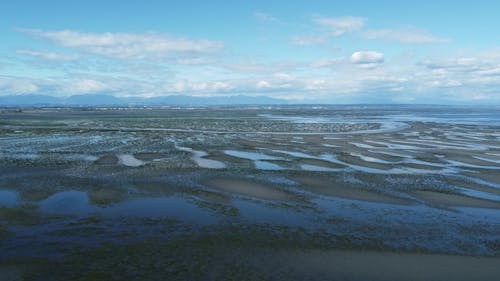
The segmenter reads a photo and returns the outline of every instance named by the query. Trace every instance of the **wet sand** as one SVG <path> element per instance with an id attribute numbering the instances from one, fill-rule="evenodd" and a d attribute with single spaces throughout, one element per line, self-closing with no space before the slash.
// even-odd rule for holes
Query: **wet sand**
<path id="1" fill-rule="evenodd" d="M 484 280 L 498 280 L 500 258 L 474 257 L 442 255 L 407 253 L 376 252 L 366 251 L 361 252 L 353 251 L 337 251 L 307 250 L 294 252 L 281 252 L 276 255 L 281 259 L 280 264 L 289 270 L 297 272 L 297 275 L 302 275 L 317 280 L 321 279 L 326 280 L 377 281 L 385 281 L 389 280 L 408 281 L 451 280 L 457 281 Z"/>
<path id="2" fill-rule="evenodd" d="M 500 209 L 500 202 L 496 201 L 474 198 L 469 196 L 465 196 L 456 194 L 452 194 L 442 193 L 430 191 L 417 191 L 412 193 L 417 197 L 421 199 L 425 202 L 431 206 L 442 207 L 464 207 L 485 208 L 489 208 Z"/>
<path id="3" fill-rule="evenodd" d="M 301 176 L 291 176 L 292 179 L 299 183 L 301 189 L 317 194 L 349 199 L 394 204 L 411 204 L 412 202 L 408 200 L 386 195 L 375 191 L 371 191 L 361 186 L 356 186 L 356 184 L 348 183 L 340 181 L 334 178 L 321 177 L 315 177 L 305 175 Z"/>
<path id="4" fill-rule="evenodd" d="M 106 110 L 102 112 L 82 112 L 77 109 L 57 110 L 2 117 L 4 135 L 0 136 L 0 189 L 15 193 L 14 199 L 0 200 L 0 237 L 0 279 L 17 280 L 23 261 L 40 256 L 42 261 L 50 263 L 53 255 L 74 258 L 65 270 L 75 276 L 83 274 L 91 280 L 110 280 L 109 270 L 127 277 L 130 268 L 148 276 L 164 269 L 167 276 L 180 280 L 210 280 L 210 274 L 225 273 L 226 264 L 239 275 L 226 274 L 236 280 L 266 280 L 496 280 L 500 276 L 499 265 L 500 151 L 498 127 L 449 123 L 392 120 L 401 111 L 389 109 L 357 112 L 338 108 L 323 110 L 303 108 L 257 109 L 216 109 Z M 347 122 L 352 119 L 380 124 L 381 128 L 357 123 L 356 127 Z M 96 268 L 108 278 L 97 278 L 87 270 Z M 199 279 L 184 277 L 197 270 L 205 275 Z M 94 260 L 96 249 L 102 246 L 102 260 Z M 280 120 L 260 116 L 283 113 Z M 47 120 L 43 126 L 36 125 L 41 116 Z M 426 114 L 428 109 L 423 109 L 415 114 Z M 81 263 L 81 271 L 71 272 Z M 227 260 L 215 258 L 228 254 Z M 253 243 L 256 235 L 263 240 Z M 219 268 L 210 262 L 221 262 Z M 145 243 L 149 249 L 141 253 Z M 259 234 L 257 228 L 267 230 Z M 29 269 L 36 272 L 36 264 Z M 333 122 L 321 123 L 330 118 Z"/>
<path id="5" fill-rule="evenodd" d="M 214 178 L 214 179 L 205 180 L 204 184 L 211 188 L 212 188 L 226 192 L 238 194 L 262 199 L 273 200 L 290 200 L 292 197 L 287 193 L 272 186 L 262 184 L 248 180 L 232 178 Z"/>
<path id="6" fill-rule="evenodd" d="M 21 281 L 24 279 L 22 276 L 23 269 L 18 266 L 0 265 L 0 281 Z"/>

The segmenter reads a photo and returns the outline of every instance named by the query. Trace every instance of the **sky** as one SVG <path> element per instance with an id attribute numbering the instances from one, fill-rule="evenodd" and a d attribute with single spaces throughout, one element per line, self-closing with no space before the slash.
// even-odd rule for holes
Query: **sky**
<path id="1" fill-rule="evenodd" d="M 500 1 L 313 1 L 238 1 L 193 1 L 115 0 L 99 1 L 28 1 L 18 0 L 3 2 L 0 12 L 0 95 L 42 94 L 60 97 L 85 94 L 105 94 L 120 97 L 150 97 L 170 95 L 209 96 L 227 96 L 240 95 L 273 97 L 301 103 L 392 103 L 441 104 L 500 104 Z"/>

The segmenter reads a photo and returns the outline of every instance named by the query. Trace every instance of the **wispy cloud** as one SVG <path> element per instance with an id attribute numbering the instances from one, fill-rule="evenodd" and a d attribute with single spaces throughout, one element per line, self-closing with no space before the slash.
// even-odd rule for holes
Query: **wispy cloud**
<path id="1" fill-rule="evenodd" d="M 343 62 L 346 59 L 342 58 L 324 58 L 312 62 L 309 66 L 313 68 L 320 68 L 329 67 L 333 65 L 336 65 Z"/>
<path id="2" fill-rule="evenodd" d="M 270 63 L 263 62 L 257 61 L 243 61 L 228 63 L 220 66 L 233 72 L 247 73 L 252 74 L 267 74 L 279 72 L 293 71 L 303 66 L 303 64 L 295 61 L 289 60 L 291 61 L 281 61 Z"/>
<path id="3" fill-rule="evenodd" d="M 168 80 L 149 80 L 139 76 L 135 78 L 128 75 L 97 75 L 85 74 L 68 77 L 55 77 L 51 80 L 33 79 L 25 77 L 0 77 L 0 91 L 6 94 L 37 93 L 47 93 L 60 96 L 78 93 L 78 94 L 103 92 L 119 96 L 157 96 L 173 94 L 186 94 L 200 96 L 216 96 L 242 94 L 255 96 L 262 95 L 292 99 L 298 99 L 314 101 L 349 102 L 426 102 L 430 101 L 467 102 L 474 98 L 479 102 L 495 101 L 499 102 L 497 89 L 500 85 L 500 58 L 492 55 L 477 54 L 463 57 L 451 55 L 447 58 L 438 57 L 428 58 L 416 64 L 413 59 L 406 59 L 396 63 L 394 56 L 386 63 L 384 53 L 373 51 L 358 51 L 347 57 L 327 58 L 300 65 L 300 67 L 278 63 L 275 67 L 269 64 L 252 64 L 242 72 L 232 77 L 223 76 L 219 78 L 209 77 L 200 78 L 189 76 Z M 269 68 L 278 70 L 270 73 Z"/>
<path id="4" fill-rule="evenodd" d="M 253 14 L 256 19 L 262 22 L 278 22 L 279 20 L 273 16 L 271 14 L 259 11 L 257 11 Z"/>
<path id="5" fill-rule="evenodd" d="M 25 49 L 20 49 L 16 51 L 17 54 L 26 55 L 34 57 L 41 58 L 47 60 L 64 60 L 62 61 L 71 60 L 75 60 L 79 58 L 79 54 L 67 54 L 52 52 L 40 51 Z"/>
<path id="6" fill-rule="evenodd" d="M 107 90 L 112 90 L 112 88 L 107 84 L 103 82 L 91 79 L 76 79 L 78 80 L 72 82 L 66 89 L 69 93 L 75 94 L 96 93 L 101 92 Z"/>
<path id="7" fill-rule="evenodd" d="M 406 44 L 415 44 L 438 43 L 445 43 L 450 41 L 450 39 L 435 36 L 424 30 L 413 27 L 401 27 L 403 28 L 391 29 L 373 29 L 363 32 L 363 37 L 367 39 L 374 40 L 381 40 L 394 41 Z"/>
<path id="8" fill-rule="evenodd" d="M 26 94 L 35 93 L 39 91 L 39 86 L 35 83 L 26 79 L 14 77 L 6 76 L 0 76 L 0 92 L 8 94 Z"/>
<path id="9" fill-rule="evenodd" d="M 30 35 L 34 37 L 48 40 L 60 46 L 82 51 L 94 54 L 116 58 L 130 58 L 139 59 L 164 57 L 176 53 L 190 53 L 194 54 L 205 53 L 213 53 L 223 48 L 224 44 L 220 41 L 192 39 L 181 37 L 177 37 L 167 34 L 151 32 L 141 33 L 86 33 L 70 30 L 64 30 L 48 31 L 37 29 L 16 29 L 19 31 Z"/>
<path id="10" fill-rule="evenodd" d="M 314 35 L 300 36 L 294 36 L 290 37 L 290 42 L 296 45 L 317 45 L 326 43 L 329 38 L 334 37 L 339 37 L 351 33 L 355 33 L 360 38 L 370 40 L 380 40 L 397 42 L 405 44 L 419 44 L 446 43 L 452 40 L 448 38 L 435 36 L 428 31 L 411 26 L 404 26 L 397 28 L 373 29 L 367 29 L 365 19 L 360 17 L 344 16 L 346 17 L 315 17 L 311 20 L 316 24 L 323 28 L 323 30 Z"/>
<path id="11" fill-rule="evenodd" d="M 327 29 L 330 35 L 334 37 L 338 37 L 347 33 L 354 32 L 359 30 L 363 27 L 365 23 L 365 19 L 358 17 L 353 17 L 349 16 L 347 17 L 335 17 L 337 18 L 320 17 L 314 18 L 313 21 L 317 24 Z"/>
<path id="12" fill-rule="evenodd" d="M 327 42 L 327 36 L 320 35 L 318 36 L 292 36 L 289 41 L 296 45 L 316 45 L 323 44 Z"/>
<path id="13" fill-rule="evenodd" d="M 419 63 L 425 66 L 430 69 L 434 70 L 438 70 L 452 72 L 462 72 L 469 73 L 482 70 L 485 70 L 489 68 L 489 61 L 481 60 L 475 57 L 460 57 L 458 58 L 436 59 L 428 59 Z"/>
<path id="14" fill-rule="evenodd" d="M 272 14 L 266 12 L 260 11 L 257 11 L 253 12 L 253 17 L 259 22 L 263 24 L 274 24 L 282 26 L 294 27 L 298 26 L 296 23 L 290 22 L 282 18 L 280 18 Z"/>
<path id="15" fill-rule="evenodd" d="M 164 86 L 164 90 L 168 93 L 182 93 L 189 92 L 193 95 L 223 93 L 228 91 L 234 89 L 234 86 L 230 83 L 222 81 L 200 81 L 180 80 L 182 81 L 177 81 L 172 84 Z"/>
<path id="16" fill-rule="evenodd" d="M 53 45 L 38 49 L 38 44 L 18 49 L 14 55 L 3 58 L 4 69 L 13 69 L 12 76 L 0 76 L 0 95 L 11 94 L 37 93 L 62 96 L 71 94 L 104 93 L 120 96 L 157 96 L 173 94 L 181 94 L 203 96 L 218 96 L 239 94 L 337 102 L 393 101 L 408 102 L 447 101 L 467 101 L 473 98 L 483 101 L 494 100 L 499 103 L 498 91 L 500 84 L 500 50 L 478 51 L 461 51 L 455 54 L 444 54 L 431 56 L 418 50 L 421 46 L 409 46 L 417 51 L 409 53 L 407 44 L 447 43 L 447 39 L 413 27 L 404 27 L 393 29 L 369 29 L 365 19 L 357 17 L 309 17 L 308 24 L 300 27 L 288 25 L 271 44 L 276 44 L 266 52 L 243 53 L 236 50 L 222 51 L 224 43 L 219 41 L 175 36 L 159 32 L 125 33 L 108 32 L 96 33 L 67 30 L 20 29 L 19 31 Z M 272 15 L 258 12 L 253 15 L 260 21 L 284 28 L 278 19 Z M 309 47 L 297 52 L 297 46 L 287 50 L 280 39 L 287 39 L 295 45 L 324 45 L 317 48 Z M 384 49 L 388 44 L 373 44 L 370 40 L 397 42 L 403 44 L 390 44 L 390 49 Z M 329 43 L 342 46 L 342 50 L 334 52 Z M 306 36 L 289 37 L 293 31 Z M 257 28 L 269 28 L 266 23 Z M 344 40 L 336 40 L 341 36 L 345 36 Z M 27 77 L 15 77 L 21 73 Z"/>

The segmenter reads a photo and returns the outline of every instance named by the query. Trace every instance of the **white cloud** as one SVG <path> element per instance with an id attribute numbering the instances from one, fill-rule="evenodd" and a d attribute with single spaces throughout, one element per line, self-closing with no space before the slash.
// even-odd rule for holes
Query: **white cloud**
<path id="1" fill-rule="evenodd" d="M 212 53 L 223 48 L 223 43 L 219 41 L 191 39 L 180 37 L 176 37 L 166 34 L 152 32 L 142 33 L 86 33 L 69 30 L 47 31 L 36 29 L 19 29 L 17 30 L 35 37 L 49 40 L 60 46 L 71 48 L 94 54 L 116 58 L 134 58 L 136 59 L 164 57 L 173 53 L 188 53 L 192 54 L 207 53 Z"/>
<path id="2" fill-rule="evenodd" d="M 99 81 L 91 79 L 79 79 L 75 81 L 72 81 L 70 85 L 65 89 L 68 93 L 73 94 L 77 94 L 94 93 L 101 92 L 107 90 L 111 90 L 111 87 L 106 84 L 106 83 Z"/>
<path id="3" fill-rule="evenodd" d="M 60 46 L 79 51 L 81 59 L 74 59 L 64 48 L 61 53 L 37 51 L 32 49 L 21 49 L 17 51 L 20 60 L 11 68 L 19 69 L 36 64 L 55 67 L 56 72 L 40 71 L 38 75 L 53 79 L 49 82 L 28 77 L 0 81 L 0 94 L 39 93 L 62 96 L 66 95 L 104 92 L 118 96 L 159 96 L 173 94 L 208 96 L 219 96 L 240 94 L 313 100 L 338 102 L 416 102 L 467 101 L 475 97 L 484 101 L 493 100 L 500 102 L 498 91 L 500 84 L 500 50 L 485 52 L 461 50 L 459 54 L 421 59 L 424 53 L 416 52 L 410 57 L 399 55 L 392 50 L 390 60 L 386 60 L 383 50 L 363 50 L 347 54 L 341 53 L 336 55 L 325 47 L 310 56 L 291 57 L 273 61 L 269 57 L 246 54 L 233 54 L 228 57 L 219 57 L 215 52 L 223 47 L 221 42 L 180 38 L 158 33 L 83 33 L 72 31 L 23 30 L 31 35 L 51 41 Z M 316 18 L 317 23 L 329 31 L 328 35 L 305 37 L 296 40 L 309 40 L 311 44 L 318 43 L 331 37 L 353 32 L 366 39 L 394 40 L 405 43 L 432 43 L 440 40 L 417 33 L 414 37 L 399 31 L 389 30 L 372 32 L 369 39 L 363 31 L 364 20 L 359 18 Z M 24 60 L 25 55 L 40 59 Z M 25 71 L 27 76 L 36 71 Z M 305 61 L 305 57 L 312 57 L 311 61 Z M 134 60 L 146 57 L 150 60 Z M 92 56 L 87 53 L 102 55 Z"/>
<path id="4" fill-rule="evenodd" d="M 378 65 L 384 61 L 384 55 L 381 53 L 373 51 L 357 51 L 352 54 L 350 58 L 350 62 L 364 68 L 372 68 Z"/>
<path id="5" fill-rule="evenodd" d="M 163 90 L 167 93 L 183 93 L 188 92 L 192 95 L 209 94 L 225 92 L 232 90 L 233 86 L 229 83 L 224 81 L 193 81 L 183 80 L 175 82 L 171 85 L 164 85 Z"/>
<path id="6" fill-rule="evenodd" d="M 278 72 L 280 73 L 275 73 L 273 76 L 274 78 L 278 78 L 277 79 L 286 81 L 293 80 L 293 77 L 290 75 L 286 73 Z"/>
<path id="7" fill-rule="evenodd" d="M 413 27 L 404 27 L 397 29 L 376 29 L 368 30 L 363 33 L 363 37 L 367 39 L 376 40 L 381 40 L 396 41 L 401 43 L 410 44 L 440 43 L 449 42 L 450 40 L 446 38 L 437 37 L 431 34 L 426 31 Z"/>
<path id="8" fill-rule="evenodd" d="M 288 72 L 298 68 L 302 66 L 302 64 L 297 62 L 291 61 L 279 61 L 275 62 L 267 63 L 252 61 L 243 61 L 239 62 L 233 62 L 226 64 L 220 65 L 223 67 L 233 72 L 252 73 L 260 74 L 267 73 L 284 72 Z"/>
<path id="9" fill-rule="evenodd" d="M 257 82 L 256 87 L 258 89 L 271 88 L 271 84 L 269 82 L 262 80 Z"/>
<path id="10" fill-rule="evenodd" d="M 446 72 L 450 71 L 459 72 L 469 72 L 487 69 L 489 64 L 488 61 L 478 60 L 480 59 L 473 57 L 458 57 L 460 58 L 436 59 L 432 59 L 424 60 L 421 64 L 432 70 L 442 70 Z"/>
<path id="11" fill-rule="evenodd" d="M 316 68 L 320 68 L 329 67 L 333 65 L 338 64 L 344 61 L 346 59 L 342 58 L 324 58 L 312 62 L 310 65 L 310 67 Z"/>
<path id="12" fill-rule="evenodd" d="M 336 37 L 340 36 L 346 33 L 354 32 L 360 30 L 364 26 L 365 20 L 359 17 L 341 17 L 333 18 L 319 17 L 312 20 L 315 21 L 314 22 L 328 29 L 330 35 Z"/>
<path id="13" fill-rule="evenodd" d="M 322 79 L 314 79 L 306 81 L 304 89 L 307 91 L 322 91 L 326 89 L 326 81 Z"/>
<path id="14" fill-rule="evenodd" d="M 214 59 L 205 57 L 182 57 L 184 58 L 179 58 L 174 61 L 178 64 L 185 65 L 205 65 L 209 64 L 214 63 Z"/>
<path id="15" fill-rule="evenodd" d="M 391 61 L 380 65 L 380 58 L 365 55 L 359 64 L 353 64 L 350 57 L 344 58 L 330 68 L 308 68 L 307 64 L 296 70 L 272 72 L 255 72 L 248 75 L 238 75 L 232 78 L 221 76 L 218 80 L 211 77 L 191 77 L 187 79 L 173 79 L 169 81 L 162 80 L 134 79 L 127 76 L 118 77 L 90 75 L 73 78 L 52 79 L 50 86 L 47 81 L 32 79 L 19 79 L 15 82 L 10 79 L 7 86 L 0 80 L 0 94 L 37 92 L 62 96 L 72 94 L 103 92 L 119 96 L 146 96 L 150 97 L 174 94 L 182 94 L 198 96 L 219 96 L 241 94 L 254 96 L 261 95 L 314 102 L 326 101 L 343 103 L 370 102 L 466 102 L 474 97 L 482 97 L 479 102 L 500 101 L 497 91 L 500 84 L 500 75 L 495 75 L 495 69 L 500 68 L 500 60 L 490 60 L 490 64 L 482 69 L 469 72 L 447 71 L 437 74 L 430 68 L 422 63 L 416 64 L 411 60 L 405 60 L 396 64 Z M 483 64 L 485 59 L 479 55 L 465 60 L 458 58 L 445 58 L 428 59 L 429 64 L 444 64 L 450 67 L 454 61 L 464 64 Z M 374 64 L 379 66 L 365 72 L 361 67 Z"/>
<path id="16" fill-rule="evenodd" d="M 464 85 L 459 81 L 455 80 L 448 80 L 442 79 L 444 80 L 435 80 L 430 82 L 429 86 L 434 87 L 442 87 L 446 88 L 457 87 Z"/>
<path id="17" fill-rule="evenodd" d="M 437 89 L 443 93 L 448 93 L 448 99 L 463 102 L 468 100 L 472 101 L 474 96 L 486 97 L 492 101 L 500 102 L 500 97 L 497 90 L 500 85 L 500 56 L 494 52 L 479 52 L 467 52 L 467 54 L 462 53 L 458 56 L 454 57 L 453 56 L 436 58 L 429 58 L 417 64 L 415 69 L 417 86 L 423 92 L 431 92 Z"/>
<path id="18" fill-rule="evenodd" d="M 480 74 L 488 76 L 500 76 L 500 65 L 499 67 L 489 68 L 491 69 L 483 70 L 479 71 Z"/>
<path id="19" fill-rule="evenodd" d="M 62 61 L 71 60 L 75 60 L 79 58 L 79 55 L 75 54 L 67 54 L 52 52 L 39 51 L 24 49 L 20 49 L 15 52 L 22 55 L 26 55 L 40 58 L 48 60 L 64 60 Z"/>
<path id="20" fill-rule="evenodd" d="M 27 94 L 34 93 L 38 92 L 39 88 L 35 83 L 26 79 L 16 78 L 5 76 L 0 76 L 0 94 Z"/>

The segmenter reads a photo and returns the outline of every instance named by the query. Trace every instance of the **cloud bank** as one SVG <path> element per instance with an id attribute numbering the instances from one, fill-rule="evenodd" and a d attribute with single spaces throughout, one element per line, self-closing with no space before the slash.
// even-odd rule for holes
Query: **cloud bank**
<path id="1" fill-rule="evenodd" d="M 224 44 L 220 41 L 216 41 L 199 39 L 191 39 L 180 37 L 176 37 L 166 34 L 152 32 L 142 33 L 86 33 L 69 30 L 46 31 L 38 29 L 17 29 L 22 32 L 34 37 L 48 40 L 60 46 L 82 51 L 94 54 L 116 58 L 129 58 L 138 59 L 163 57 L 175 53 L 188 53 L 192 54 L 201 53 L 213 53 L 223 48 Z"/>
<path id="2" fill-rule="evenodd" d="M 77 94 L 109 94 L 121 97 L 151 97 L 167 95 L 212 96 L 244 95 L 280 98 L 300 102 L 356 103 L 383 102 L 441 103 L 500 102 L 500 49 L 456 51 L 447 48 L 454 41 L 411 26 L 402 26 L 395 28 L 371 28 L 368 19 L 352 16 L 337 17 L 319 16 L 306 16 L 304 25 L 292 24 L 268 13 L 256 12 L 249 15 L 261 31 L 270 24 L 277 32 L 265 42 L 243 34 L 237 37 L 255 41 L 254 45 L 244 46 L 243 51 L 235 48 L 236 43 L 188 36 L 177 36 L 160 32 L 84 32 L 70 29 L 46 30 L 33 28 L 16 30 L 34 43 L 18 47 L 11 56 L 0 58 L 0 65 L 5 74 L 0 74 L 0 95 L 19 94 L 45 94 L 57 96 L 67 96 Z M 431 47 L 446 46 L 446 52 L 427 52 Z"/>

